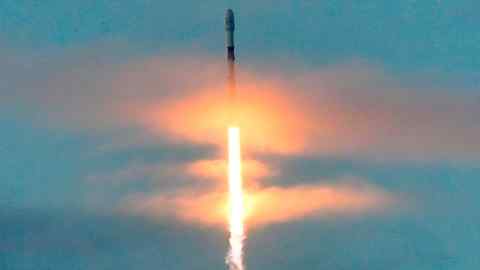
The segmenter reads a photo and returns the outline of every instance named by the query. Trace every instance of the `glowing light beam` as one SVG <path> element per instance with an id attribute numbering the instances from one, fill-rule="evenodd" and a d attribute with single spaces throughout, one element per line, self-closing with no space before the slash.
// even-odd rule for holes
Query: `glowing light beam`
<path id="1" fill-rule="evenodd" d="M 242 178 L 241 157 L 240 132 L 238 127 L 228 127 L 228 172 L 229 194 L 229 226 L 230 236 L 229 240 L 230 248 L 226 260 L 230 270 L 244 270 L 243 259 L 243 242 L 245 238 L 244 225 L 244 216 L 245 218 L 243 199 L 243 187 Z"/>

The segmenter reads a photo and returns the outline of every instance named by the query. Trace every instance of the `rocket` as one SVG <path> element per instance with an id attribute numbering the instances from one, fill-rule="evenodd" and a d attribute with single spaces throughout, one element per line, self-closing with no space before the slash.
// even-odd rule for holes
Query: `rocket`
<path id="1" fill-rule="evenodd" d="M 227 57 L 228 61 L 234 62 L 235 58 L 234 51 L 234 36 L 235 24 L 233 11 L 231 9 L 227 9 L 225 16 L 225 23 L 226 37 Z"/>
<path id="2" fill-rule="evenodd" d="M 228 70 L 228 89 L 230 100 L 233 106 L 236 94 L 235 67 L 235 57 L 234 34 L 235 26 L 233 10 L 227 9 L 225 16 L 226 43 L 227 54 Z"/>

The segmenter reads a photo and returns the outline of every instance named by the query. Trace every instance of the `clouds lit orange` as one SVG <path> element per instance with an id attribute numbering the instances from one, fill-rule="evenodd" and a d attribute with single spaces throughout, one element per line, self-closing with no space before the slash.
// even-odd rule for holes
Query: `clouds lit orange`
<path id="1" fill-rule="evenodd" d="M 191 95 L 181 99 L 168 101 L 152 107 L 145 112 L 145 122 L 153 132 L 159 132 L 166 131 L 182 138 L 202 143 L 206 142 L 223 145 L 225 129 L 229 123 L 229 112 L 235 109 L 237 126 L 242 130 L 242 146 L 247 152 L 253 150 L 260 152 L 289 153 L 303 151 L 306 146 L 306 137 L 311 123 L 306 119 L 307 114 L 298 109 L 294 109 L 295 105 L 291 97 L 284 95 L 273 85 L 263 84 L 252 81 L 239 89 L 237 101 L 234 108 L 229 107 L 228 99 L 223 88 L 200 89 Z"/>
<path id="2" fill-rule="evenodd" d="M 301 75 L 281 66 L 282 76 L 271 76 L 273 68 L 254 71 L 241 70 L 241 83 L 238 87 L 239 99 L 236 108 L 241 135 L 244 179 L 247 185 L 246 206 L 251 208 L 248 224 L 268 224 L 323 213 L 330 207 L 334 212 L 371 211 L 378 208 L 373 202 L 381 202 L 390 196 L 379 191 L 370 193 L 370 189 L 347 192 L 333 184 L 335 200 L 299 201 L 295 198 L 290 199 L 299 205 L 298 209 L 275 213 L 273 202 L 292 197 L 325 197 L 325 185 L 303 186 L 276 188 L 264 186 L 262 180 L 269 176 L 281 173 L 281 169 L 260 162 L 255 154 L 335 156 L 350 158 L 360 155 L 383 159 L 438 158 L 478 158 L 480 129 L 472 116 L 480 113 L 477 104 L 460 95 L 454 98 L 447 94 L 405 90 L 384 75 L 365 65 L 339 66 L 310 71 Z M 141 198 L 135 201 L 136 209 L 143 209 L 154 216 L 166 211 L 152 211 L 160 201 L 179 208 L 171 213 L 189 220 L 211 223 L 225 219 L 223 189 L 226 183 L 226 170 L 224 161 L 226 156 L 226 131 L 229 109 L 223 80 L 219 80 L 216 62 L 206 58 L 199 62 L 172 57 L 167 59 L 151 59 L 146 63 L 126 64 L 107 79 L 112 83 L 101 83 L 84 98 L 62 103 L 62 97 L 67 100 L 74 93 L 84 93 L 65 87 L 62 83 L 57 87 L 59 94 L 51 95 L 59 98 L 47 106 L 53 110 L 57 104 L 69 104 L 69 113 L 83 112 L 77 116 L 97 128 L 133 126 L 155 143 L 177 141 L 193 144 L 213 144 L 218 150 L 215 156 L 209 156 L 182 167 L 190 177 L 215 179 L 212 189 L 193 194 L 183 191 L 167 195 L 160 192 L 158 196 Z M 62 114 L 69 124 L 79 125 L 74 115 Z M 153 177 L 171 177 L 160 170 Z M 134 143 L 144 143 L 143 137 L 134 137 Z M 84 114 L 86 103 L 90 109 Z M 126 145 L 123 136 L 120 144 Z M 257 217 L 264 210 L 263 218 Z"/>
<path id="3" fill-rule="evenodd" d="M 435 158 L 446 155 L 470 158 L 478 153 L 477 140 L 480 130 L 471 119 L 471 115 L 480 113 L 476 105 L 462 96 L 453 97 L 440 91 L 433 94 L 429 92 L 403 90 L 370 66 L 333 66 L 328 69 L 313 71 L 301 76 L 294 72 L 283 70 L 285 77 L 269 76 L 272 72 L 267 69 L 256 71 L 242 70 L 235 111 L 242 134 L 243 147 L 247 154 L 252 151 L 280 154 L 297 154 L 358 155 L 418 158 Z M 149 101 L 138 108 L 137 120 L 149 131 L 158 136 L 170 135 L 170 139 L 214 144 L 223 147 L 224 131 L 228 123 L 230 109 L 223 82 L 210 78 L 197 86 L 191 86 L 179 96 L 159 98 L 157 103 Z M 176 74 L 189 82 L 191 74 Z M 451 130 L 451 134 L 446 134 L 440 130 Z M 268 74 L 261 77 L 257 73 Z"/>
<path id="4" fill-rule="evenodd" d="M 252 70 L 239 65 L 239 114 L 244 150 L 282 154 L 361 155 L 385 158 L 459 159 L 478 160 L 480 129 L 474 116 L 480 114 L 477 98 L 472 92 L 461 91 L 453 95 L 440 89 L 402 89 L 401 82 L 394 80 L 383 70 L 365 63 L 345 63 L 299 73 L 298 64 L 265 67 Z M 102 72 L 74 72 L 64 66 L 48 82 L 48 87 L 41 85 L 47 92 L 37 96 L 37 91 L 25 92 L 20 88 L 1 105 L 7 106 L 11 103 L 32 105 L 41 102 L 42 106 L 33 108 L 49 118 L 49 122 L 73 129 L 84 128 L 101 132 L 125 128 L 138 130 L 139 136 L 127 139 L 124 132 L 115 132 L 118 143 L 123 148 L 126 140 L 133 144 L 147 143 L 173 140 L 222 146 L 228 111 L 223 77 L 224 63 L 204 55 L 176 56 L 161 56 L 129 62 L 119 65 L 102 67 Z M 86 79 L 90 82 L 87 88 L 72 87 L 71 81 L 78 81 Z"/>
<path id="5" fill-rule="evenodd" d="M 316 185 L 303 185 L 292 187 L 269 187 L 253 189 L 246 189 L 244 202 L 246 210 L 246 226 L 251 229 L 260 226 L 286 222 L 303 218 L 327 215 L 340 216 L 345 215 L 369 213 L 385 210 L 394 205 L 397 199 L 391 194 L 373 186 L 353 184 L 318 184 Z M 228 208 L 227 203 L 228 195 L 225 190 L 218 189 L 201 193 L 185 192 L 169 196 L 161 195 L 149 197 L 140 197 L 130 200 L 127 210 L 141 213 L 155 219 L 167 216 L 173 216 L 190 223 L 196 223 L 208 225 L 223 225 L 227 222 Z"/>

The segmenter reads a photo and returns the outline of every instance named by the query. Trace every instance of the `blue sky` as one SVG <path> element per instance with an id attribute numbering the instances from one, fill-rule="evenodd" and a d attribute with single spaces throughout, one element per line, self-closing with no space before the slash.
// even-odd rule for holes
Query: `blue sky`
<path id="1" fill-rule="evenodd" d="M 478 269 L 480 262 L 475 248 L 480 239 L 478 205 L 480 136 L 478 78 L 480 39 L 477 11 L 480 5 L 474 1 L 425 0 L 421 1 L 178 1 L 169 3 L 158 1 L 0 1 L 0 95 L 0 161 L 0 269 L 223 269 L 228 235 L 224 228 L 185 220 L 174 216 L 125 211 L 129 202 L 180 192 L 209 190 L 213 184 L 184 172 L 181 166 L 200 160 L 215 158 L 218 150 L 210 137 L 191 138 L 165 123 L 148 123 L 136 109 L 153 107 L 160 112 L 169 111 L 186 96 L 196 105 L 195 97 L 203 95 L 201 85 L 223 84 L 224 32 L 223 17 L 226 7 L 234 8 L 237 20 L 236 37 L 240 77 L 259 85 L 275 83 L 288 100 L 297 98 L 309 111 L 305 118 L 291 120 L 285 115 L 272 115 L 279 120 L 280 132 L 274 134 L 282 142 L 283 125 L 299 127 L 306 121 L 312 134 L 298 137 L 312 147 L 308 150 L 285 154 L 284 149 L 254 150 L 254 157 L 275 170 L 261 185 L 287 188 L 302 185 L 330 185 L 334 188 L 350 179 L 390 195 L 400 202 L 379 212 L 316 214 L 251 229 L 246 244 L 246 269 Z M 302 114 L 290 102 L 286 112 Z M 161 213 L 174 204 L 159 205 Z"/>

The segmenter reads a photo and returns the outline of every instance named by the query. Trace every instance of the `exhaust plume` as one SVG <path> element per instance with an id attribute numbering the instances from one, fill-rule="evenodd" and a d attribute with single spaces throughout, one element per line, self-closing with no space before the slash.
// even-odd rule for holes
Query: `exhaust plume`
<path id="1" fill-rule="evenodd" d="M 229 240 L 230 248 L 226 260 L 230 270 L 243 270 L 243 240 L 245 239 L 244 224 L 243 186 L 242 185 L 241 162 L 240 139 L 240 135 L 239 128 L 235 127 L 229 127 L 228 132 L 228 171 L 229 193 L 229 226 L 230 236 Z"/>

